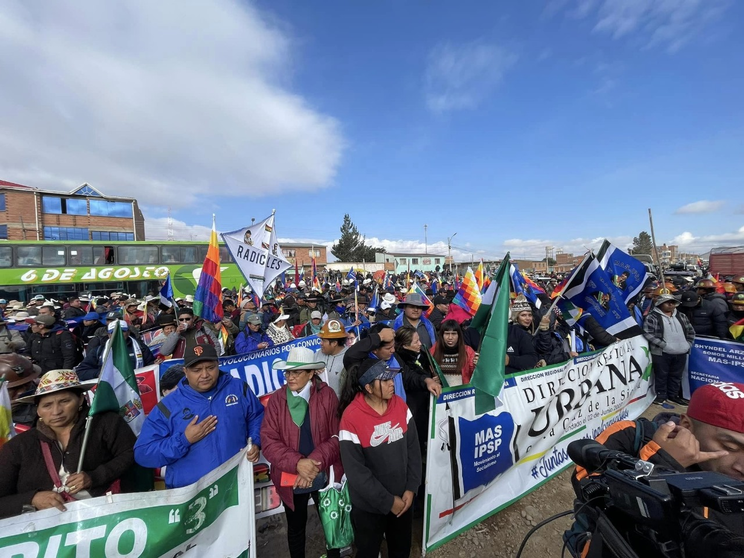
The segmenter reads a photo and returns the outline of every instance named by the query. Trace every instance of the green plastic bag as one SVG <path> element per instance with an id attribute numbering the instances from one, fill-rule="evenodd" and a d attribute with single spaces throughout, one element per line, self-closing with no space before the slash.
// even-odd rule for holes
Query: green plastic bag
<path id="1" fill-rule="evenodd" d="M 329 486 L 319 491 L 319 499 L 318 508 L 328 548 L 333 549 L 340 549 L 350 546 L 354 540 L 354 536 L 351 519 L 351 505 L 348 486 L 345 474 L 340 482 L 336 484 L 333 467 L 331 467 Z"/>

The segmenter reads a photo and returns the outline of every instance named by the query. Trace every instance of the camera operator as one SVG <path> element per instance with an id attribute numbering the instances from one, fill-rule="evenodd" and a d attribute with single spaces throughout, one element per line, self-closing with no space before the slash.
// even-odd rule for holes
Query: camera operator
<path id="1" fill-rule="evenodd" d="M 672 413 L 661 413 L 651 421 L 641 418 L 636 421 L 620 421 L 605 429 L 595 440 L 609 449 L 620 451 L 670 470 L 681 471 L 711 471 L 726 475 L 738 481 L 744 481 L 744 384 L 732 383 L 712 383 L 700 387 L 693 393 L 686 413 L 679 415 Z M 744 514 L 723 514 L 707 508 L 693 510 L 703 517 L 716 521 L 734 533 L 744 533 Z M 581 499 L 582 485 L 590 476 L 585 468 L 577 467 L 571 480 L 577 494 Z"/>

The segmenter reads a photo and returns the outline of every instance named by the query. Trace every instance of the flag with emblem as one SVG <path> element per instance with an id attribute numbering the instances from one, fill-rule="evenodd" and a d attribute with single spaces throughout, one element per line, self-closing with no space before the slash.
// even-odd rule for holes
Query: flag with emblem
<path id="1" fill-rule="evenodd" d="M 193 308 L 194 314 L 210 322 L 219 322 L 223 317 L 221 286 L 221 275 L 219 251 L 214 214 L 213 216 L 213 224 L 208 248 L 194 297 Z"/>
<path id="2" fill-rule="evenodd" d="M 139 436 L 145 417 L 142 402 L 135 374 L 123 334 L 120 325 L 121 321 L 117 320 L 114 330 L 104 352 L 102 367 L 89 413 L 90 416 L 109 411 L 119 412 L 135 434 Z"/>
<path id="3" fill-rule="evenodd" d="M 471 384 L 476 388 L 475 403 L 476 414 L 482 414 L 495 408 L 495 399 L 501 391 L 505 378 L 505 366 L 510 295 L 509 280 L 510 258 L 508 253 L 494 276 L 490 286 L 484 295 L 470 326 L 481 334 L 481 344 L 479 350 L 479 359 L 473 373 Z"/>
<path id="4" fill-rule="evenodd" d="M 12 414 L 11 401 L 8 389 L 8 382 L 3 379 L 0 382 L 0 447 L 14 435 L 14 429 L 12 419 Z"/>

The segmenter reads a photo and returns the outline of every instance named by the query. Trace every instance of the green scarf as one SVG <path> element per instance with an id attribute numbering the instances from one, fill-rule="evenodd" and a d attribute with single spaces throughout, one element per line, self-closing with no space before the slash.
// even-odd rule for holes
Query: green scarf
<path id="1" fill-rule="evenodd" d="M 289 387 L 287 387 L 287 401 L 290 414 L 294 423 L 299 427 L 304 423 L 308 408 L 308 402 L 301 396 L 295 395 Z"/>

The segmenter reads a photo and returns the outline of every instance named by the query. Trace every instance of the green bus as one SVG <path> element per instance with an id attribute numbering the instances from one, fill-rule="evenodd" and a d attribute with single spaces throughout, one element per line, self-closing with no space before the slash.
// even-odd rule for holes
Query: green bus
<path id="1" fill-rule="evenodd" d="M 208 246 L 208 242 L 168 241 L 117 242 L 103 241 L 70 241 L 0 241 L 0 298 L 15 299 L 25 303 L 38 293 L 48 298 L 85 294 L 107 295 L 113 292 L 124 292 L 140 297 L 158 292 L 163 280 L 170 274 L 175 297 L 194 294 Z M 220 245 L 221 278 L 223 288 L 236 289 L 246 281 L 224 245 Z"/>

